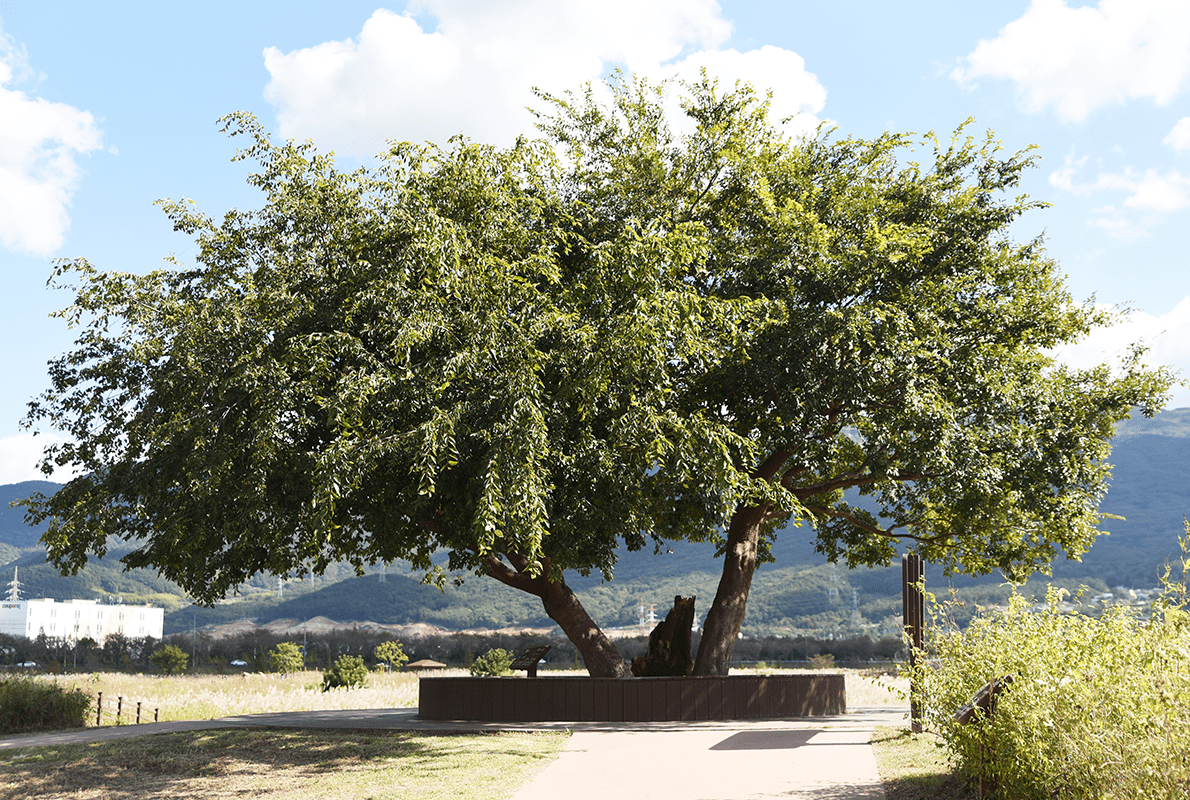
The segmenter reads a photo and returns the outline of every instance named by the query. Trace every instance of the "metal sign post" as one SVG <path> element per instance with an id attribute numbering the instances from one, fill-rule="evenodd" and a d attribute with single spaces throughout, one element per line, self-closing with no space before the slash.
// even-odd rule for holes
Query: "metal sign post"
<path id="1" fill-rule="evenodd" d="M 924 596 L 921 589 L 924 579 L 924 560 L 917 554 L 907 554 L 902 557 L 903 589 L 903 617 L 912 676 L 910 686 L 911 728 L 914 733 L 922 732 L 923 707 L 922 700 L 922 688 L 916 669 L 924 643 L 924 629 L 925 609 Z"/>

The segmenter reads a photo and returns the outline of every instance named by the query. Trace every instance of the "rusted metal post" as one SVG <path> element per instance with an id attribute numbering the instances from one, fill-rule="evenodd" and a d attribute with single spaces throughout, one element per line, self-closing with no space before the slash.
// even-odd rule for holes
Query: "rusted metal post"
<path id="1" fill-rule="evenodd" d="M 924 562 L 920 556 L 915 554 L 905 554 L 902 559 L 903 585 L 903 616 L 912 678 L 910 684 L 911 728 L 914 733 L 922 732 L 923 707 L 921 682 L 916 669 L 924 642 L 924 625 L 925 611 L 924 596 L 921 589 L 924 578 Z"/>
<path id="2" fill-rule="evenodd" d="M 103 698 L 103 693 L 99 691 L 97 699 L 97 708 L 96 725 L 97 727 L 101 726 L 102 722 Z"/>

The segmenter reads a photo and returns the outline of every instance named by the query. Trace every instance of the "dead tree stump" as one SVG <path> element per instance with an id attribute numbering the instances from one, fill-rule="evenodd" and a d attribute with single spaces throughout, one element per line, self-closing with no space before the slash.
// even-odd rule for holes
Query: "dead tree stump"
<path id="1" fill-rule="evenodd" d="M 647 655 L 632 659 L 631 669 L 635 677 L 684 677 L 690 675 L 693 668 L 693 659 L 691 655 L 691 633 L 695 611 L 695 597 L 684 598 L 676 596 L 673 607 L 650 634 Z"/>

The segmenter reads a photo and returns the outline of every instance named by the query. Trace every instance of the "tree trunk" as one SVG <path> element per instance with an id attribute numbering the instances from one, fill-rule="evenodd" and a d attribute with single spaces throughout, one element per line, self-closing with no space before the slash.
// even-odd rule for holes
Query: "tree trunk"
<path id="1" fill-rule="evenodd" d="M 631 673 L 622 656 L 611 641 L 590 617 L 573 591 L 562 581 L 552 582 L 546 581 L 547 586 L 541 597 L 545 609 L 550 618 L 556 621 L 569 640 L 577 646 L 591 677 L 631 678 Z"/>
<path id="2" fill-rule="evenodd" d="M 631 678 L 630 668 L 612 642 L 586 612 L 578 598 L 562 579 L 553 582 L 548 579 L 549 563 L 545 563 L 541 574 L 533 577 L 525 573 L 526 561 L 515 554 L 504 554 L 517 569 L 511 568 L 494 555 L 486 557 L 486 573 L 502 583 L 537 596 L 541 599 L 548 616 L 556 622 L 567 637 L 578 649 L 591 677 Z"/>
<path id="3" fill-rule="evenodd" d="M 726 676 L 729 672 L 733 651 L 746 611 L 746 604 L 757 561 L 759 535 L 765 512 L 762 506 L 739 508 L 733 515 L 730 523 L 721 579 L 713 602 L 706 617 L 693 673 L 697 676 Z"/>
<path id="4" fill-rule="evenodd" d="M 685 677 L 691 674 L 693 663 L 691 656 L 691 632 L 695 614 L 695 597 L 683 598 L 676 595 L 673 607 L 650 634 L 646 656 L 634 658 L 631 664 L 631 671 L 635 677 L 657 677 L 670 676 Z"/>

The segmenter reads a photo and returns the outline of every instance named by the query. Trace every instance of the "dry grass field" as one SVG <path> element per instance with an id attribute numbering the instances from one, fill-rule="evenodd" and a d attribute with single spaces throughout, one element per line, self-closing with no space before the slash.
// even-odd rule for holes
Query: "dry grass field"
<path id="1" fill-rule="evenodd" d="M 417 674 L 399 673 L 374 673 L 369 676 L 368 685 L 361 689 L 321 691 L 321 672 L 307 671 L 284 675 L 265 673 L 249 673 L 229 675 L 167 676 L 112 673 L 59 677 L 54 679 L 67 686 L 76 686 L 93 695 L 102 691 L 106 708 L 104 716 L 106 724 L 115 724 L 115 698 L 124 697 L 124 722 L 128 721 L 129 707 L 135 715 L 135 704 L 139 700 L 148 719 L 152 718 L 153 709 L 160 709 L 160 721 L 210 719 L 233 715 L 292 711 L 412 707 L 417 705 Z"/>

